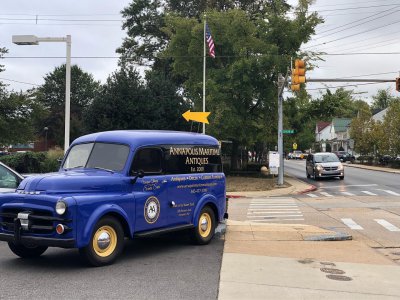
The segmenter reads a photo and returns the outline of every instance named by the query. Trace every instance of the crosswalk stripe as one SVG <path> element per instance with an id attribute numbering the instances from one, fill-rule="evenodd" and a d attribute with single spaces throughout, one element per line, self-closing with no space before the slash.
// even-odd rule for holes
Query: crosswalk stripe
<path id="1" fill-rule="evenodd" d="M 247 215 L 262 214 L 285 214 L 289 213 L 294 214 L 301 214 L 301 212 L 299 211 L 293 211 L 287 212 L 289 211 L 285 211 L 267 212 L 263 211 L 261 212 L 248 212 Z"/>
<path id="2" fill-rule="evenodd" d="M 341 221 L 347 226 L 351 229 L 356 230 L 363 230 L 363 227 L 359 225 L 350 218 L 342 218 Z"/>
<path id="3" fill-rule="evenodd" d="M 377 194 L 367 191 L 361 191 L 361 192 L 369 195 L 376 196 Z"/>
<path id="4" fill-rule="evenodd" d="M 251 220 L 249 221 L 256 222 L 267 222 L 280 221 L 284 220 L 282 221 L 304 221 L 304 218 L 289 218 L 285 219 L 277 219 L 261 220 Z"/>
<path id="5" fill-rule="evenodd" d="M 317 198 L 318 196 L 314 194 L 310 194 L 312 193 L 306 195 L 313 198 Z"/>
<path id="6" fill-rule="evenodd" d="M 255 218 L 266 218 L 264 219 L 271 218 L 278 218 L 281 216 L 270 216 L 266 215 L 268 216 L 254 216 L 248 217 L 248 219 Z M 280 217 L 297 217 L 301 216 L 301 217 L 303 216 L 298 214 L 295 214 L 291 215 L 283 215 Z"/>
<path id="7" fill-rule="evenodd" d="M 381 190 L 392 195 L 396 196 L 400 196 L 400 194 L 389 190 Z"/>
<path id="8" fill-rule="evenodd" d="M 319 193 L 327 197 L 332 197 L 334 196 L 326 192 L 321 192 Z"/>
<path id="9" fill-rule="evenodd" d="M 298 208 L 249 208 L 250 211 L 278 211 L 276 210 L 281 211 L 289 211 L 298 210 Z"/>
<path id="10" fill-rule="evenodd" d="M 392 232 L 400 232 L 400 228 L 398 228 L 398 227 L 383 219 L 374 219 L 374 221 L 375 221 L 382 226 L 388 230 Z"/>
<path id="11" fill-rule="evenodd" d="M 350 196 L 354 196 L 354 194 L 349 192 L 341 192 L 342 194 Z"/>
<path id="12" fill-rule="evenodd" d="M 297 203 L 293 201 L 291 202 L 285 202 L 277 201 L 275 202 L 250 202 L 250 204 L 273 204 L 271 205 L 276 204 L 281 204 L 286 205 L 295 204 Z"/>
<path id="13" fill-rule="evenodd" d="M 251 204 L 248 206 L 253 207 L 258 207 L 262 206 L 271 207 L 297 207 L 297 205 L 295 204 Z"/>

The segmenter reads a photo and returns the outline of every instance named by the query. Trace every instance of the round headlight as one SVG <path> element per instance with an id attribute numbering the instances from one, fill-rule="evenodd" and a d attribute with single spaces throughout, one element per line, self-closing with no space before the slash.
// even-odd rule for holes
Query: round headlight
<path id="1" fill-rule="evenodd" d="M 57 200 L 56 206 L 56 210 L 57 214 L 62 215 L 65 213 L 67 209 L 67 205 L 64 201 L 60 200 L 58 202 Z"/>

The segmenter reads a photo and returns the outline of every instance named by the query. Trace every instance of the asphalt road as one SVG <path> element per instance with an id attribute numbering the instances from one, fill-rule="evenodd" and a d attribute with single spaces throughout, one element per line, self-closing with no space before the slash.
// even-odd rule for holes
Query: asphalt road
<path id="1" fill-rule="evenodd" d="M 353 196 L 350 194 L 359 195 L 366 195 L 375 196 L 373 194 L 380 196 L 400 195 L 400 174 L 395 174 L 384 172 L 374 171 L 350 167 L 345 163 L 345 176 L 344 180 L 340 180 L 337 178 L 326 178 L 316 181 L 312 179 L 307 179 L 305 171 L 305 161 L 293 160 L 285 160 L 285 173 L 289 175 L 297 178 L 316 186 L 318 190 L 330 194 L 332 193 L 336 195 Z"/>
<path id="2" fill-rule="evenodd" d="M 223 246 L 223 240 L 217 235 L 208 246 L 196 246 L 191 244 L 186 236 L 176 234 L 157 238 L 126 241 L 124 253 L 120 259 L 113 265 L 99 268 L 88 267 L 81 261 L 77 250 L 69 250 L 54 248 L 49 248 L 40 258 L 30 260 L 17 258 L 8 248 L 6 243 L 0 242 L 0 299 L 147 299 L 216 299 L 218 294 L 218 288 Z"/>

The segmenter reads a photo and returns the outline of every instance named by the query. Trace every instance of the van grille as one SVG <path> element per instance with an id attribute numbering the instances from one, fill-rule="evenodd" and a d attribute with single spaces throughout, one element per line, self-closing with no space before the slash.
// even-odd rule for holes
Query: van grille
<path id="1" fill-rule="evenodd" d="M 338 167 L 336 166 L 334 167 L 323 167 L 325 171 L 334 171 L 338 169 Z"/>
<path id="2" fill-rule="evenodd" d="M 18 213 L 25 212 L 25 213 L 29 212 L 29 230 L 24 232 L 34 233 L 39 234 L 48 234 L 53 232 L 55 228 L 54 221 L 64 221 L 66 220 L 57 217 L 53 217 L 51 212 L 43 210 L 21 209 L 7 208 L 0 211 L 0 225 L 4 231 L 14 232 L 14 222 L 18 215 Z"/>

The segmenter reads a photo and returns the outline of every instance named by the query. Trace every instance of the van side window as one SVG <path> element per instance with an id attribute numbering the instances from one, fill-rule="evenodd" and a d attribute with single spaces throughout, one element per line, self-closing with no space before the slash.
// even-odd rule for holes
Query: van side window
<path id="1" fill-rule="evenodd" d="M 161 149 L 157 148 L 142 148 L 144 149 L 139 149 L 135 155 L 132 166 L 131 170 L 131 174 L 137 172 L 141 170 L 146 173 L 158 174 L 162 172 L 162 153 Z"/>

